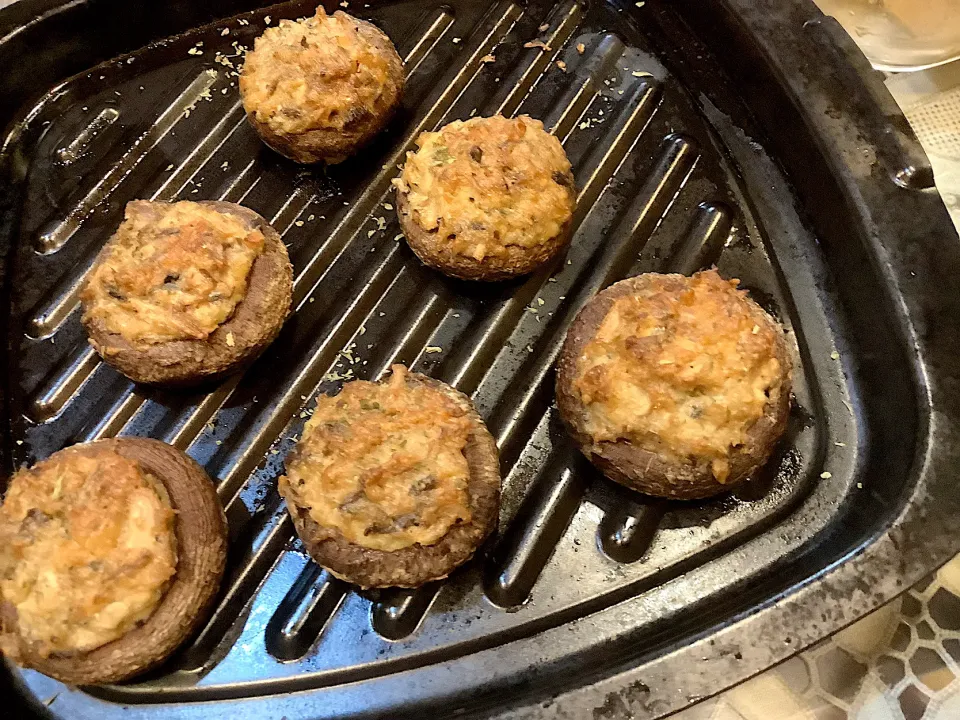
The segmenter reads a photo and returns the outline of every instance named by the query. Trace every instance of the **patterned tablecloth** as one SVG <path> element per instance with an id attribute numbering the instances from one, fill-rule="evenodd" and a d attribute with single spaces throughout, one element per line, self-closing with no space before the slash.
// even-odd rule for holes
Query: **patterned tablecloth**
<path id="1" fill-rule="evenodd" d="M 700 703 L 672 716 L 672 720 L 960 720 L 960 555 L 937 573 L 914 586 L 904 595 L 841 632 L 768 671 L 712 699 Z M 960 61 L 929 71 L 890 76 L 886 83 L 905 112 L 934 166 L 937 185 L 955 222 L 960 229 Z"/>

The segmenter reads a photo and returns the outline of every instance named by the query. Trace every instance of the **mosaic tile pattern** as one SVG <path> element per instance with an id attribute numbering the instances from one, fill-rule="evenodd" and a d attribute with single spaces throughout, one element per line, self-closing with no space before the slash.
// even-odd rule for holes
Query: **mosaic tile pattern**
<path id="1" fill-rule="evenodd" d="M 718 696 L 672 716 L 672 720 L 960 720 L 960 556 L 934 575 L 919 583 L 901 597 L 839 633 L 757 677 Z"/>

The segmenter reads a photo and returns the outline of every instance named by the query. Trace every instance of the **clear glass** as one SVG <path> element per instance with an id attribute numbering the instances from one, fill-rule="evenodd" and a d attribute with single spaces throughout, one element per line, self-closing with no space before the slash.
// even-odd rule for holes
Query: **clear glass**
<path id="1" fill-rule="evenodd" d="M 960 58 L 960 0 L 815 0 L 824 12 L 835 17 L 851 35 L 869 59 L 879 68 L 893 70 L 921 69 Z"/>

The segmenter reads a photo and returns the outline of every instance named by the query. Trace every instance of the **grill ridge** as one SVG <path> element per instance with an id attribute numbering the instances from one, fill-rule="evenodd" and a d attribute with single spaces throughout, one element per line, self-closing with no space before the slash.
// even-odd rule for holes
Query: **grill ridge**
<path id="1" fill-rule="evenodd" d="M 678 135 L 664 142 L 661 156 L 633 204 L 627 209 L 612 236 L 629 235 L 630 241 L 609 242 L 607 248 L 615 248 L 614 252 L 603 253 L 593 265 L 592 280 L 551 324 L 554 329 L 547 344 L 553 349 L 535 355 L 539 367 L 519 374 L 534 378 L 517 403 L 503 403 L 495 409 L 489 425 L 501 450 L 501 465 L 509 471 L 519 455 L 522 435 L 516 428 L 525 427 L 534 409 L 553 399 L 545 381 L 555 360 L 561 340 L 580 307 L 614 276 L 645 242 L 654 229 L 648 218 L 658 222 L 696 162 L 695 143 Z M 585 473 L 575 450 L 564 445 L 550 456 L 519 511 L 494 551 L 485 575 L 485 592 L 492 602 L 505 607 L 514 607 L 524 602 L 552 551 L 579 505 L 586 487 Z M 515 398 L 519 395 L 509 391 L 501 394 L 502 398 Z M 487 365 L 488 374 L 495 372 L 495 362 Z M 426 603 L 420 602 L 409 606 L 426 609 Z M 416 627 L 413 619 L 405 621 L 404 626 Z M 576 464 L 581 464 L 579 473 L 573 470 Z M 508 423 L 498 419 L 508 417 Z"/>
<path id="2" fill-rule="evenodd" d="M 642 128 L 647 124 L 655 106 L 656 89 L 648 78 L 635 83 L 636 87 L 627 97 L 626 108 L 610 126 L 614 141 L 603 145 L 598 160 L 595 153 L 590 162 L 589 180 L 581 192 L 581 200 L 590 203 L 596 198 L 609 177 L 614 173 Z M 623 46 L 619 39 L 608 35 L 602 37 L 586 58 L 583 82 L 577 85 L 571 81 L 552 129 L 566 130 L 558 126 L 565 117 L 568 124 L 572 124 L 589 103 L 589 95 L 586 89 L 594 90 L 601 74 L 610 69 L 622 52 Z M 249 450 L 225 463 L 231 470 L 222 478 L 221 493 L 226 498 L 235 497 L 234 490 L 263 454 L 256 452 L 259 438 L 268 438 L 276 433 L 260 432 L 252 443 L 247 444 Z M 296 405 L 295 396 L 302 385 L 295 381 L 275 408 L 287 406 L 286 398 Z M 429 316 L 438 296 L 432 294 L 419 317 Z M 418 597 L 416 602 L 406 603 L 405 607 L 413 607 L 424 610 L 429 603 Z M 335 332 L 326 334 L 328 347 L 336 347 L 339 335 Z M 247 573 L 241 573 L 240 583 L 245 587 L 252 584 Z M 368 282 L 365 287 L 380 290 L 378 284 Z M 223 405 L 223 399 L 210 403 L 211 407 Z M 411 628 L 411 621 L 405 619 L 400 625 Z M 507 98 L 521 97 L 521 93 L 508 93 Z M 349 318 L 350 313 L 341 313 L 341 320 Z M 184 434 L 178 434 L 176 439 L 183 443 Z M 191 421 L 190 426 L 195 428 L 202 423 Z M 235 594 L 231 592 L 227 595 L 233 603 Z M 573 31 L 572 27 L 566 30 L 567 38 Z M 581 222 L 585 214 L 581 213 L 577 219 Z M 390 361 L 381 363 L 381 367 L 387 367 Z M 581 76 L 579 67 L 574 79 Z M 572 17 L 569 10 L 563 18 Z M 274 417 L 287 414 L 274 412 Z M 544 282 L 546 277 L 540 277 L 539 282 Z M 356 327 L 361 327 L 355 323 L 347 323 Z M 263 566 L 255 560 L 254 565 Z M 397 252 L 391 251 L 390 258 Z M 389 603 L 380 606 L 388 607 Z"/>
<path id="3" fill-rule="evenodd" d="M 637 100 L 637 107 L 628 106 L 623 113 L 627 118 L 622 123 L 616 122 L 611 125 L 611 133 L 617 139 L 629 138 L 629 143 L 605 143 L 598 151 L 602 158 L 591 163 L 598 169 L 590 175 L 591 181 L 580 193 L 581 199 L 592 202 L 608 179 L 599 173 L 599 169 L 606 167 L 611 174 L 622 159 L 617 157 L 613 163 L 609 161 L 610 157 L 627 150 L 622 145 L 629 145 L 636 140 L 631 131 L 646 125 L 653 110 L 655 88 L 647 81 L 639 83 L 641 87 L 629 96 L 628 102 Z M 374 612 L 374 627 L 385 629 L 391 639 L 400 637 L 399 633 L 410 632 L 416 627 L 437 591 L 438 586 L 402 593 L 398 606 L 388 600 L 378 602 Z M 520 309 L 511 315 L 497 315 L 491 325 L 512 325 L 522 314 L 522 309 L 530 299 L 517 302 L 511 298 L 509 306 Z M 534 286 L 534 290 L 546 281 L 549 271 L 540 273 L 528 284 Z M 600 47 L 622 50 L 623 45 L 605 38 Z M 567 93 L 564 97 L 571 103 L 575 102 L 575 94 Z M 610 60 L 594 65 L 600 68 L 605 68 L 610 65 Z M 482 360 L 477 361 L 477 355 L 473 355 L 472 360 L 478 367 L 484 364 Z M 428 296 L 426 304 L 428 308 L 433 296 Z M 241 463 L 233 462 L 230 467 L 239 467 Z M 380 368 L 388 366 L 390 362 L 382 362 Z M 419 317 L 426 316 L 428 312 L 420 312 Z M 517 298 L 521 293 L 515 293 L 512 298 Z M 484 334 L 488 337 L 493 333 L 488 331 Z M 560 117 L 567 113 L 561 110 Z M 582 220 L 582 213 L 576 220 Z M 415 328 L 419 323 L 412 323 Z"/>
<path id="4" fill-rule="evenodd" d="M 630 563 L 638 561 L 646 554 L 663 518 L 666 508 L 666 502 L 639 502 L 630 496 L 624 496 L 623 503 L 616 506 L 613 512 L 605 513 L 597 529 L 597 537 L 599 545 L 607 556 L 620 563 Z"/>
<path id="5" fill-rule="evenodd" d="M 380 592 L 380 598 L 371 606 L 371 626 L 380 636 L 389 640 L 400 640 L 412 634 L 428 611 L 432 603 L 443 586 L 443 581 L 436 581 L 416 589 L 390 589 Z"/>
<path id="6" fill-rule="evenodd" d="M 590 475 L 576 466 L 580 459 L 573 448 L 566 447 L 561 451 L 553 454 L 538 476 L 511 523 L 501 537 L 486 566 L 484 576 L 484 589 L 488 598 L 497 605 L 507 608 L 519 606 L 527 599 L 541 571 L 580 505 Z"/>
<path id="7" fill-rule="evenodd" d="M 148 132 L 143 135 L 111 170 L 101 178 L 74 209 L 60 222 L 38 236 L 37 252 L 48 254 L 55 252 L 65 245 L 89 213 L 113 192 L 122 180 L 185 116 L 185 110 L 196 103 L 204 92 L 209 90 L 216 78 L 204 72 L 195 77 L 178 96 L 156 119 Z M 51 321 L 45 321 L 42 315 L 33 322 L 37 332 L 50 332 L 48 326 Z"/>
<path id="8" fill-rule="evenodd" d="M 90 152 L 91 148 L 97 144 L 97 138 L 102 137 L 104 132 L 119 119 L 119 111 L 112 107 L 105 107 L 88 123 L 84 126 L 68 144 L 62 146 L 55 152 L 55 156 L 66 166 L 72 165 L 79 159 Z"/>
<path id="9" fill-rule="evenodd" d="M 585 521 L 603 555 L 615 563 L 633 564 L 647 554 L 671 508 L 665 503 L 643 504 L 618 488 L 606 489 L 618 500 L 586 521 L 595 494 L 594 471 L 562 435 L 552 402 L 552 368 L 562 340 L 576 313 L 597 290 L 640 264 L 691 270 L 716 262 L 730 234 L 736 212 L 717 188 L 699 185 L 686 193 L 695 202 L 670 212 L 702 158 L 698 142 L 659 113 L 674 91 L 658 73 L 632 72 L 638 58 L 621 37 L 605 30 L 580 36 L 583 52 L 573 46 L 587 6 L 575 1 L 550 8 L 541 35 L 549 49 L 511 47 L 538 20 L 516 4 L 502 1 L 470 26 L 455 63 L 436 72 L 428 60 L 461 25 L 452 12 L 441 8 L 425 13 L 405 61 L 419 83 L 441 75 L 438 87 L 422 93 L 403 134 L 384 148 L 386 161 L 342 204 L 327 178 L 303 173 L 292 178 L 282 161 L 256 155 L 259 148 L 234 103 L 211 131 L 195 142 L 152 197 L 178 197 L 200 178 L 222 198 L 241 202 L 268 216 L 289 246 L 296 269 L 295 314 L 277 343 L 298 361 L 274 374 L 270 351 L 245 373 L 234 375 L 207 394 L 182 396 L 136 387 L 103 365 L 86 345 L 66 357 L 33 395 L 35 417 L 54 419 L 86 388 L 102 388 L 101 409 L 78 434 L 81 439 L 149 433 L 187 451 L 216 476 L 232 534 L 230 568 L 211 618 L 173 663 L 186 686 L 224 661 L 234 640 L 254 631 L 262 652 L 285 663 L 303 661 L 343 623 L 356 621 L 356 604 L 369 602 L 367 619 L 375 640 L 416 648 L 418 632 L 444 613 L 457 579 L 479 579 L 474 591 L 492 607 L 513 612 L 530 602 L 552 556 L 568 550 L 560 540 Z M 445 380 L 471 395 L 500 445 L 505 497 L 500 536 L 490 543 L 489 556 L 457 573 L 454 583 L 436 582 L 415 590 L 389 590 L 361 596 L 305 558 L 274 485 L 280 459 L 295 442 L 314 395 L 337 386 L 328 373 L 349 366 L 361 377 L 377 378 L 398 360 Z M 474 111 L 513 114 L 545 107 L 544 126 L 566 145 L 580 186 L 571 247 L 564 260 L 485 294 L 468 284 L 449 281 L 422 267 L 404 244 L 391 239 L 398 230 L 393 214 L 373 238 L 368 219 L 388 197 L 398 164 L 419 133 L 466 114 L 465 100 L 483 86 L 492 89 Z M 410 667 L 497 643 L 496 637 L 471 637 L 423 654 L 387 656 L 382 667 Z M 646 248 L 668 215 L 681 230 L 651 257 Z M 363 666 L 329 673 L 321 683 L 373 676 L 380 671 Z M 345 365 L 342 352 L 364 344 L 368 326 L 375 341 L 357 364 Z M 308 214 L 330 216 L 323 233 L 296 229 Z M 236 147 L 244 159 L 223 176 L 211 170 Z M 550 440 L 530 473 L 531 442 Z M 255 609 L 269 619 L 261 630 L 245 618 Z M 706 556 L 689 553 L 676 561 L 689 566 Z M 730 546 L 737 535 L 716 531 L 721 545 Z M 401 317 L 388 328 L 377 327 L 379 316 Z M 426 351 L 442 339 L 447 346 L 440 355 Z M 536 617 L 523 633 L 552 621 Z M 646 574 L 634 588 L 665 575 Z M 602 130 L 582 133 L 601 118 Z M 481 59 L 495 51 L 500 58 L 488 64 Z M 258 407 L 256 392 L 272 398 Z M 212 688 L 213 697 L 237 691 Z M 350 294 L 338 291 L 349 280 Z"/>
<path id="10" fill-rule="evenodd" d="M 266 625 L 264 632 L 267 652 L 279 659 L 288 661 L 302 658 L 322 632 L 324 627 L 340 606 L 348 589 L 344 582 L 331 577 L 317 566 L 309 563 L 309 572 L 304 572 L 297 580 Z"/>
<path id="11" fill-rule="evenodd" d="M 226 114 L 163 182 L 160 188 L 150 195 L 151 199 L 174 200 L 179 196 L 219 150 L 230 140 L 254 139 L 253 150 L 260 152 L 259 142 L 247 128 L 239 101 L 232 104 Z M 83 345 L 79 351 L 54 371 L 34 397 L 31 416 L 36 420 L 47 420 L 59 413 L 101 363 L 89 346 Z M 82 270 L 54 288 L 29 323 L 36 338 L 46 337 L 56 332 L 77 307 L 79 292 L 96 256 L 92 251 L 84 261 Z M 412 75 L 453 24 L 453 15 L 441 7 L 432 16 L 427 27 L 405 59 L 411 66 L 406 69 Z M 201 93 L 213 85 L 214 78 L 204 72 L 161 114 L 160 127 L 173 126 L 170 122 L 162 123 L 163 118 L 170 116 L 174 124 L 183 118 L 184 109 L 197 101 Z M 219 196 L 220 200 L 243 202 L 260 182 L 263 175 L 252 178 L 252 183 L 245 187 L 241 183 L 250 177 L 250 169 L 256 160 L 251 160 Z M 291 218 L 289 222 L 276 228 L 282 236 L 296 218 Z M 516 6 L 509 5 L 504 15 L 514 19 Z M 158 144 L 165 134 L 159 135 L 143 155 Z M 306 208 L 312 197 L 296 207 L 297 213 Z M 203 86 L 197 92 L 189 92 L 199 80 Z M 248 130 L 239 139 L 233 136 L 240 130 Z M 175 191 L 170 190 L 176 180 L 182 181 Z M 302 198 L 301 188 L 296 188 L 295 197 Z M 201 161 L 190 163 L 191 159 L 200 157 Z M 153 129 L 143 136 L 151 137 Z M 68 217 L 80 212 L 75 209 Z M 96 201 L 102 202 L 105 195 Z M 286 205 L 292 206 L 289 198 Z"/>
<path id="12" fill-rule="evenodd" d="M 631 131 L 637 131 L 648 122 L 654 106 L 655 89 L 645 80 L 636 91 L 627 96 L 629 105 L 624 114 L 627 120 L 611 124 L 611 132 L 617 142 L 610 143 L 608 147 L 601 148 L 599 160 L 594 157 L 592 162 L 593 170 L 590 174 L 591 180 L 581 193 L 581 198 L 586 197 L 587 202 L 591 202 L 599 193 L 607 178 L 599 173 L 603 169 L 612 174 L 622 160 L 622 156 L 634 140 Z M 259 432 L 255 440 L 246 444 L 250 450 L 224 464 L 231 469 L 222 479 L 221 489 L 234 487 L 259 460 L 263 453 L 256 448 L 260 437 L 276 437 L 276 432 Z M 623 46 L 616 40 L 605 36 L 599 50 L 604 51 L 607 59 L 603 62 L 587 66 L 595 83 L 597 68 L 601 70 L 609 69 L 611 50 L 622 51 Z M 296 381 L 289 385 L 280 402 L 275 404 L 274 408 L 287 406 L 288 400 L 299 407 L 296 396 L 303 388 L 299 380 L 305 373 L 301 370 Z M 414 315 L 418 318 L 429 317 L 440 295 L 427 293 L 423 307 Z M 323 347 L 344 347 L 338 332 L 326 332 Z M 367 280 L 360 296 L 367 295 L 367 289 L 373 288 L 371 295 L 383 295 L 379 284 Z M 414 602 L 406 603 L 405 608 L 415 608 L 422 612 L 429 604 L 420 595 Z M 385 620 L 377 622 L 382 627 L 398 626 L 412 628 L 416 622 L 405 619 L 399 623 L 389 623 Z M 380 363 L 380 369 L 387 367 L 396 357 L 397 351 L 396 346 L 389 359 Z M 338 313 L 343 324 L 359 327 L 355 322 L 349 323 L 345 322 L 350 316 L 349 312 Z M 564 96 L 571 105 L 576 102 L 579 93 L 568 93 Z M 392 248 L 388 257 L 395 257 L 399 251 Z M 232 495 L 230 490 L 222 491 L 225 498 Z M 289 414 L 275 411 L 274 417 Z M 379 607 L 388 608 L 390 603 L 381 603 Z M 421 323 L 413 322 L 411 328 L 417 328 Z M 561 110 L 560 117 L 571 114 Z M 403 272 L 407 266 L 401 266 L 397 272 Z M 313 358 L 321 357 L 315 351 Z M 395 630 L 386 630 L 396 635 Z M 389 614 L 393 610 L 383 610 Z M 546 281 L 543 276 L 539 282 Z M 579 86 L 588 85 L 589 81 Z M 635 100 L 637 107 L 632 107 Z M 626 144 L 624 138 L 630 139 Z M 365 318 L 371 314 L 367 311 Z M 401 342 L 400 348 L 406 343 Z M 614 162 L 609 161 L 614 156 Z"/>
<path id="13" fill-rule="evenodd" d="M 507 4 L 495 16 L 497 20 L 476 43 L 467 60 L 421 121 L 409 131 L 381 170 L 354 201 L 300 272 L 295 274 L 293 298 L 294 312 L 299 312 L 316 286 L 322 282 L 327 270 L 337 262 L 351 242 L 360 236 L 361 228 L 370 212 L 382 201 L 396 172 L 394 160 L 400 161 L 421 130 L 447 111 L 455 98 L 483 66 L 479 59 L 506 35 L 521 13 L 517 5 Z M 359 295 L 340 319 L 339 327 L 356 331 L 361 325 L 355 319 L 365 302 L 373 302 L 382 288 L 377 282 L 371 281 L 362 294 L 362 302 Z M 125 406 L 123 415 L 117 415 L 118 420 L 105 427 L 99 425 L 89 437 L 97 438 L 121 432 L 123 427 L 134 415 L 125 397 L 119 402 Z M 252 457 L 256 444 L 223 480 L 220 487 L 234 488 L 236 478 L 251 470 L 256 463 Z M 284 394 L 284 400 L 276 405 L 282 408 L 292 408 L 291 399 L 302 390 L 300 383 L 295 383 Z M 326 339 L 325 346 L 329 348 L 328 353 L 334 353 L 336 347 L 343 347 L 343 340 L 339 333 L 331 333 Z M 198 416 L 195 410 L 195 416 L 184 424 L 194 428 L 204 426 L 213 416 Z M 184 435 L 182 440 L 189 448 L 196 441 L 196 437 L 187 442 Z M 385 280 L 390 268 L 381 268 L 381 277 Z M 200 408 L 220 407 L 224 403 L 206 405 L 202 403 Z M 323 365 L 322 359 L 314 357 L 313 365 Z M 236 388 L 239 378 L 227 382 L 233 382 L 231 390 Z M 307 206 L 299 203 L 296 210 L 301 211 Z M 288 228 L 277 227 L 282 236 Z M 258 178 L 250 193 L 262 178 Z M 317 277 L 312 276 L 322 267 Z M 228 401 L 229 392 L 223 401 Z M 349 317 L 353 322 L 345 322 Z"/>

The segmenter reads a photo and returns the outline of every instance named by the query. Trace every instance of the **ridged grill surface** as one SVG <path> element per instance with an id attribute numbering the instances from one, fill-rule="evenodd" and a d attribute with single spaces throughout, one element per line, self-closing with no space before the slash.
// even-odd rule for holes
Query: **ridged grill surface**
<path id="1" fill-rule="evenodd" d="M 243 119 L 233 70 L 266 22 L 309 13 L 306 3 L 275 7 L 217 24 L 96 68 L 41 100 L 31 121 L 45 126 L 29 167 L 13 288 L 13 328 L 21 332 L 15 398 L 19 461 L 42 458 L 68 443 L 118 435 L 145 435 L 165 440 L 189 452 L 216 478 L 232 529 L 231 563 L 214 614 L 197 637 L 163 671 L 133 684 L 100 691 L 120 703 L 234 697 L 343 683 L 435 663 L 579 619 L 677 577 L 771 528 L 797 504 L 820 473 L 822 433 L 809 419 L 823 390 L 812 381 L 804 335 L 760 222 L 745 202 L 738 171 L 692 99 L 646 49 L 637 28 L 617 20 L 617 7 L 569 2 L 405 3 L 354 9 L 388 30 L 408 68 L 403 110 L 384 135 L 358 157 L 328 170 L 299 168 L 266 150 Z M 744 492 L 697 505 L 644 500 L 600 478 L 571 447 L 553 409 L 553 363 L 572 317 L 594 293 L 617 279 L 644 271 L 689 272 L 716 264 L 784 322 L 794 355 L 797 408 L 782 452 Z M 500 531 L 481 556 L 446 581 L 415 590 L 361 594 L 317 568 L 304 554 L 276 492 L 276 480 L 317 393 L 335 391 L 346 378 L 376 378 L 397 361 L 444 380 L 472 396 L 500 446 L 505 487 Z M 87 344 L 78 320 L 77 292 L 98 251 L 133 198 L 219 199 L 242 203 L 267 217 L 281 234 L 295 266 L 294 312 L 278 339 L 251 368 L 202 393 L 165 392 L 135 386 L 99 361 Z M 534 115 L 562 141 L 574 166 L 578 195 L 572 247 L 563 258 L 527 278 L 491 286 L 451 281 L 422 267 L 400 238 L 389 184 L 418 134 L 455 119 L 495 113 Z"/>

